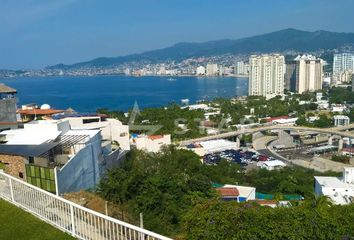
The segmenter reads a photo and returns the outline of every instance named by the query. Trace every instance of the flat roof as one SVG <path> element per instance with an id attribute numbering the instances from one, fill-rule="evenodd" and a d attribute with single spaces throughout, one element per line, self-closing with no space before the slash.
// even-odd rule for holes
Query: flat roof
<path id="1" fill-rule="evenodd" d="M 203 141 L 199 143 L 206 151 L 215 151 L 213 152 L 221 151 L 229 149 L 233 149 L 236 148 L 236 143 L 234 142 L 223 139 L 219 139 L 215 140 Z"/>
<path id="2" fill-rule="evenodd" d="M 320 185 L 324 187 L 335 188 L 349 188 L 354 189 L 354 184 L 350 184 L 343 182 L 341 178 L 337 177 L 319 176 L 315 176 L 314 178 Z"/>
<path id="3" fill-rule="evenodd" d="M 283 162 L 279 160 L 273 160 L 269 161 L 266 161 L 262 163 L 265 164 L 267 166 L 272 167 L 281 166 L 285 166 L 287 165 Z"/>
<path id="4" fill-rule="evenodd" d="M 46 142 L 54 140 L 62 133 L 59 131 L 43 131 L 39 133 L 38 132 L 22 129 L 12 129 L 14 130 L 10 130 L 4 131 L 1 133 L 7 135 L 7 145 L 39 145 Z"/>

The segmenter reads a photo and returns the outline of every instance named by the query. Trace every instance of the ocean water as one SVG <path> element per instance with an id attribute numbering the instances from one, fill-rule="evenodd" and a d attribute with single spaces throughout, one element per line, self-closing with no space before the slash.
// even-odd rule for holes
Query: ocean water
<path id="1" fill-rule="evenodd" d="M 217 97 L 230 97 L 247 95 L 248 89 L 248 78 L 222 77 L 173 77 L 175 78 L 150 76 L 142 77 L 120 76 L 108 76 L 74 77 L 62 76 L 60 77 L 27 77 L 0 79 L 0 83 L 4 83 L 18 90 L 19 105 L 29 103 L 36 103 L 40 105 L 46 103 L 57 109 L 66 109 L 70 107 L 80 112 L 94 112 L 99 108 L 107 108 L 113 110 L 117 110 L 126 111 L 132 108 L 137 101 L 139 108 L 154 107 L 164 106 L 173 102 L 181 105 L 181 99 L 189 99 L 191 104 L 199 100 L 210 100 Z"/>

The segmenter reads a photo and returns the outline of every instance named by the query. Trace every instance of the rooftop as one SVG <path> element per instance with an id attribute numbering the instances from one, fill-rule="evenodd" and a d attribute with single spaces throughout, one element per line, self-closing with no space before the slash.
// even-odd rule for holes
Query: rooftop
<path id="1" fill-rule="evenodd" d="M 322 186 L 324 187 L 335 188 L 347 188 L 354 189 L 354 184 L 350 184 L 343 182 L 341 178 L 337 177 L 318 176 L 317 176 L 315 176 L 315 180 Z"/>
<path id="2" fill-rule="evenodd" d="M 104 114 L 90 113 L 66 113 L 62 114 L 58 114 L 52 117 L 52 118 L 57 120 L 67 118 L 72 118 L 89 117 L 106 117 L 108 116 Z M 65 113 L 67 111 L 66 109 Z"/>
<path id="3" fill-rule="evenodd" d="M 233 188 L 237 189 L 237 190 L 239 194 L 239 196 L 244 197 L 249 197 L 252 193 L 256 191 L 256 188 L 252 187 L 243 186 L 235 185 L 226 184 L 225 186 L 224 184 L 224 188 Z"/>
<path id="4" fill-rule="evenodd" d="M 283 162 L 279 160 L 270 160 L 272 161 L 267 161 L 263 162 L 263 164 L 269 167 L 285 166 L 287 165 Z"/>
<path id="5" fill-rule="evenodd" d="M 63 110 L 47 109 L 21 109 L 17 111 L 19 112 L 18 113 L 26 115 L 51 115 L 65 112 Z"/>
<path id="6" fill-rule="evenodd" d="M 215 190 L 219 192 L 220 193 L 222 197 L 235 197 L 239 196 L 239 192 L 237 188 L 231 187 L 230 188 L 226 187 L 221 187 L 223 188 L 216 188 Z"/>
<path id="7" fill-rule="evenodd" d="M 17 93 L 17 90 L 13 88 L 9 87 L 2 83 L 0 83 L 0 93 L 10 94 L 13 93 Z"/>
<path id="8" fill-rule="evenodd" d="M 349 120 L 349 117 L 344 115 L 335 115 L 333 118 L 337 120 Z"/>

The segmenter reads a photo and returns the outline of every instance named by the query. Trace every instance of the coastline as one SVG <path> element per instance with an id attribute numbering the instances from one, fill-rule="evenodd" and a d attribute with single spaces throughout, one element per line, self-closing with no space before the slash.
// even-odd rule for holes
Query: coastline
<path id="1" fill-rule="evenodd" d="M 136 75 L 116 74 L 106 74 L 82 75 L 75 75 L 65 74 L 63 75 L 35 75 L 27 76 L 29 75 L 23 76 L 20 75 L 18 76 L 0 77 L 0 81 L 3 80 L 7 80 L 17 78 L 32 78 L 36 77 L 40 78 L 55 77 L 90 77 L 109 76 L 130 77 L 138 78 L 149 77 L 158 77 L 175 78 L 186 77 L 207 78 L 249 78 L 249 76 L 247 75 L 228 75 L 218 76 L 220 75 L 214 76 L 207 76 L 187 75 Z"/>

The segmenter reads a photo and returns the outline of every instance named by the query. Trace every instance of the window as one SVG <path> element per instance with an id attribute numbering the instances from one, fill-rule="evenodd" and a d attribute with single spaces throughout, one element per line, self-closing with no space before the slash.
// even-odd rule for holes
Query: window
<path id="1" fill-rule="evenodd" d="M 19 172 L 19 177 L 23 179 L 23 173 L 21 172 Z"/>
<path id="2" fill-rule="evenodd" d="M 34 164 L 34 157 L 28 157 L 29 164 Z"/>
<path id="3" fill-rule="evenodd" d="M 95 122 L 99 122 L 101 120 L 98 118 L 91 118 L 87 119 L 83 119 L 82 122 L 84 124 Z"/>

